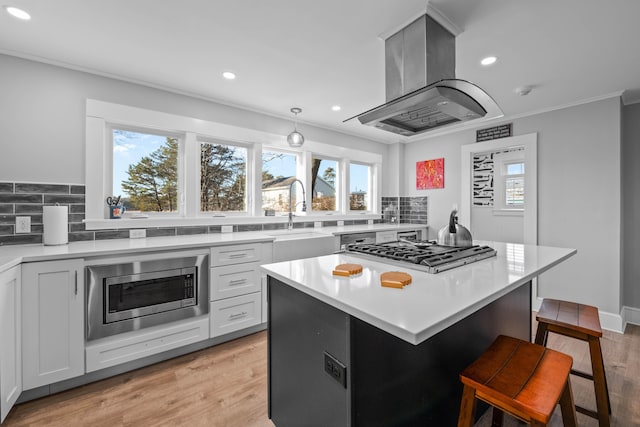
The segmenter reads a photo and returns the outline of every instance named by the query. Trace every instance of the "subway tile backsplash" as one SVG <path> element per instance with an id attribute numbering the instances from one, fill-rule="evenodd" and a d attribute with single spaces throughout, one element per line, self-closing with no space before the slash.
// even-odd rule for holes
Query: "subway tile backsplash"
<path id="1" fill-rule="evenodd" d="M 407 197 L 404 196 L 400 197 L 382 197 L 382 203 L 381 203 L 383 219 L 384 222 L 392 222 L 392 218 L 396 218 L 395 221 L 400 223 L 423 224 L 427 224 L 428 217 L 427 213 L 428 209 L 428 201 L 426 196 L 419 196 Z"/>
<path id="2" fill-rule="evenodd" d="M 43 206 L 57 204 L 69 206 L 69 241 L 95 239 L 94 232 L 86 232 L 82 222 L 85 217 L 85 187 L 80 185 L 13 182 L 0 182 L 0 245 L 31 244 L 43 243 Z M 17 216 L 29 216 L 31 221 L 31 233 L 16 233 L 15 224 Z"/>
<path id="3" fill-rule="evenodd" d="M 43 240 L 43 206 L 57 204 L 69 206 L 69 225 L 68 232 L 69 242 L 129 238 L 129 230 L 108 229 L 104 230 L 86 230 L 83 220 L 85 219 L 85 185 L 14 182 L 0 182 L 0 245 L 33 244 L 41 244 Z M 221 225 L 210 225 L 210 226 L 158 227 L 146 228 L 146 237 L 152 237 L 216 233 L 221 233 Z M 233 225 L 233 232 L 243 231 L 283 230 L 287 227 L 284 222 L 259 224 L 239 224 Z M 15 216 L 31 216 L 31 233 L 15 233 Z M 295 228 L 314 228 L 314 221 L 297 221 L 293 223 Z M 364 220 L 344 220 L 345 225 L 365 225 L 369 221 Z M 322 221 L 324 227 L 337 226 L 337 220 Z M 383 222 L 380 218 L 376 223 Z"/>

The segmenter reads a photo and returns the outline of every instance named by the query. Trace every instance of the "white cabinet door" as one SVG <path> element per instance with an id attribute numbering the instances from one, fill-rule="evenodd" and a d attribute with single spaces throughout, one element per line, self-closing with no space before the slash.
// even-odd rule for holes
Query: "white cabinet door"
<path id="1" fill-rule="evenodd" d="M 21 292 L 20 277 L 21 270 L 19 266 L 4 272 L 0 275 L 0 398 L 0 422 L 3 421 L 14 404 L 22 391 L 21 339 L 20 330 L 21 318 L 20 313 L 21 309 L 20 296 Z"/>
<path id="2" fill-rule="evenodd" d="M 27 390 L 84 374 L 84 288 L 83 259 L 41 262 L 23 264 L 22 274 L 23 388 Z"/>

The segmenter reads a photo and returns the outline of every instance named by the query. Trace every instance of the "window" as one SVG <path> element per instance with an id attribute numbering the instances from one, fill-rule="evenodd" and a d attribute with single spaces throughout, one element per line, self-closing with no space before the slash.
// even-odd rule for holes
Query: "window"
<path id="1" fill-rule="evenodd" d="M 363 164 L 350 163 L 349 170 L 349 209 L 353 211 L 367 211 L 371 210 L 370 190 L 371 186 L 371 166 Z"/>
<path id="2" fill-rule="evenodd" d="M 262 210 L 273 210 L 276 212 L 288 212 L 289 208 L 289 189 L 291 184 L 297 175 L 297 156 L 293 154 L 270 150 L 263 150 L 262 155 Z M 294 207 L 297 203 L 296 191 L 299 185 L 294 185 L 292 192 L 292 204 Z"/>
<path id="3" fill-rule="evenodd" d="M 121 197 L 121 202 L 126 208 L 128 213 L 148 213 L 153 212 L 172 213 L 179 212 L 178 167 L 179 139 L 173 136 L 113 128 L 112 133 L 113 150 L 112 169 L 112 196 Z"/>
<path id="4" fill-rule="evenodd" d="M 523 212 L 525 204 L 525 175 L 524 150 L 517 150 L 501 153 L 496 153 L 493 158 L 494 162 L 494 206 L 497 211 Z"/>
<path id="5" fill-rule="evenodd" d="M 524 162 L 519 162 L 517 163 L 509 163 L 505 164 L 505 192 L 504 197 L 506 207 L 521 208 L 524 206 Z"/>
<path id="6" fill-rule="evenodd" d="M 88 99 L 86 103 L 85 176 L 86 181 L 85 206 L 85 226 L 87 230 L 111 229 L 114 225 L 105 202 L 108 197 L 119 196 L 127 208 L 126 214 L 118 221 L 117 228 L 180 226 L 188 224 L 233 224 L 233 216 L 251 216 L 254 223 L 275 221 L 264 217 L 264 209 L 271 209 L 283 213 L 289 210 L 289 188 L 296 177 L 303 183 L 308 203 L 306 216 L 333 214 L 346 217 L 363 213 L 372 219 L 378 207 L 383 154 L 327 144 L 319 141 L 308 141 L 302 149 L 291 149 L 286 142 L 286 136 L 191 117 Z M 292 202 L 297 212 L 302 210 L 302 186 L 295 184 L 292 189 Z"/>
<path id="7" fill-rule="evenodd" d="M 311 172 L 312 204 L 312 211 L 334 211 L 338 210 L 336 192 L 337 194 L 338 183 L 337 179 L 338 173 L 338 161 L 313 157 L 312 160 Z"/>
<path id="8" fill-rule="evenodd" d="M 201 142 L 200 147 L 200 212 L 247 212 L 247 148 L 216 143 Z"/>

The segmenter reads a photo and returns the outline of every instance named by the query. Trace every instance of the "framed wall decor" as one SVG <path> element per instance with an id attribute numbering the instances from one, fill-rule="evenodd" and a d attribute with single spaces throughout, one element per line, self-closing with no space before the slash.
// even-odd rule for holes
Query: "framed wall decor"
<path id="1" fill-rule="evenodd" d="M 425 189 L 433 189 L 444 188 L 444 158 L 435 159 L 416 162 L 416 189 L 420 190 Z"/>

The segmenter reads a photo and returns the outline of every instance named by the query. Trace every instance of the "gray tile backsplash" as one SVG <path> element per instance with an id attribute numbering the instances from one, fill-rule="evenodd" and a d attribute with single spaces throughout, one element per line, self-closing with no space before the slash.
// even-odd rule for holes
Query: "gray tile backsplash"
<path id="1" fill-rule="evenodd" d="M 31 244 L 43 243 L 43 206 L 56 204 L 67 205 L 69 209 L 69 221 L 68 237 L 69 242 L 129 238 L 129 230 L 111 229 L 90 231 L 86 230 L 84 222 L 85 216 L 85 186 L 74 184 L 61 184 L 10 182 L 0 182 L 0 245 Z M 216 233 L 221 233 L 222 226 L 218 225 L 209 226 L 157 227 L 146 228 L 146 237 L 152 237 Z M 252 231 L 283 230 L 287 227 L 285 222 L 259 224 L 239 224 L 233 225 L 233 231 Z M 31 233 L 15 234 L 15 216 L 31 216 Z M 294 220 L 294 228 L 314 228 L 314 222 Z M 367 224 L 367 219 L 361 220 L 345 220 L 344 225 Z M 324 227 L 337 226 L 337 220 L 321 221 Z M 426 221 L 426 197 L 425 199 L 425 223 Z M 375 220 L 377 224 L 383 220 Z"/>
<path id="2" fill-rule="evenodd" d="M 417 196 L 409 197 L 403 196 L 401 197 L 382 197 L 382 202 L 381 204 L 384 222 L 393 222 L 392 218 L 395 218 L 395 221 L 400 223 L 423 224 L 427 224 L 428 217 L 427 213 L 428 209 L 428 201 L 426 196 Z"/>
<path id="3" fill-rule="evenodd" d="M 87 232 L 82 222 L 85 217 L 85 187 L 81 185 L 15 182 L 0 182 L 0 233 L 0 245 L 31 244 L 43 243 L 43 206 L 58 204 L 69 206 L 69 241 L 92 240 L 96 237 L 93 232 Z M 29 216 L 31 223 L 31 233 L 15 233 L 15 226 L 16 216 Z"/>

